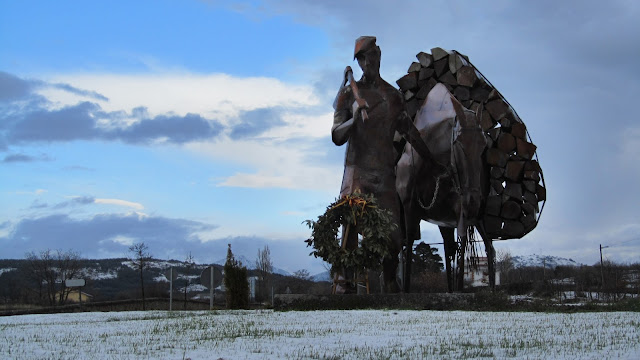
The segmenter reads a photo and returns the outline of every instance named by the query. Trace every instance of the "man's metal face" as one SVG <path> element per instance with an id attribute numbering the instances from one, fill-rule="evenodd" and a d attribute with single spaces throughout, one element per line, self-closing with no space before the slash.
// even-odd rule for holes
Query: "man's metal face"
<path id="1" fill-rule="evenodd" d="M 357 55 L 357 60 L 359 65 L 362 70 L 365 77 L 370 78 L 374 78 L 379 76 L 380 61 L 380 57 L 379 52 L 374 49 L 370 49 Z"/>

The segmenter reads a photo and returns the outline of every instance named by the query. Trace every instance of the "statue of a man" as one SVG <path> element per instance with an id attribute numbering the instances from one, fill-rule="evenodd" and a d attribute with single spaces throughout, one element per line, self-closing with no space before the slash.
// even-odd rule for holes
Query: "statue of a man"
<path id="1" fill-rule="evenodd" d="M 362 36 L 356 40 L 354 56 L 363 72 L 363 77 L 356 83 L 359 94 L 354 94 L 353 86 L 345 86 L 345 78 L 334 103 L 334 122 L 332 128 L 332 141 L 339 146 L 347 143 L 344 171 L 341 192 L 342 197 L 358 190 L 362 193 L 373 194 L 382 207 L 393 212 L 394 222 L 398 225 L 391 235 L 390 252 L 391 256 L 383 260 L 384 284 L 386 292 L 397 292 L 399 288 L 396 279 L 396 271 L 399 260 L 397 256 L 402 249 L 403 239 L 401 219 L 401 205 L 396 190 L 396 177 L 395 170 L 397 155 L 394 145 L 394 136 L 396 132 L 401 133 L 424 159 L 431 159 L 430 153 L 420 136 L 411 119 L 406 115 L 402 93 L 380 77 L 380 65 L 381 53 L 374 36 Z M 358 245 L 357 231 L 350 231 L 346 240 L 346 249 L 355 249 Z M 362 115 L 363 108 L 368 113 L 368 119 L 363 122 Z M 347 78 L 348 70 L 344 70 Z"/>

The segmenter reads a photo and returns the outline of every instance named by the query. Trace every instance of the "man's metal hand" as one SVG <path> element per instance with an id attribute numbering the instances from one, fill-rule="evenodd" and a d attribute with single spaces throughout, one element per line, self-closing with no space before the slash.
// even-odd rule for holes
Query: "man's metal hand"
<path id="1" fill-rule="evenodd" d="M 352 73 L 352 69 L 350 66 L 346 66 L 346 67 L 343 73 L 343 79 L 341 87 L 345 86 L 346 84 L 349 80 L 349 73 Z"/>
<path id="2" fill-rule="evenodd" d="M 366 115 L 366 109 L 370 108 L 369 107 L 368 104 L 364 99 L 360 98 L 356 98 L 352 105 L 352 111 L 353 117 L 354 119 L 358 118 L 362 118 L 363 122 L 365 120 L 363 116 L 363 111 Z"/>
<path id="3" fill-rule="evenodd" d="M 364 99 L 360 95 L 357 83 L 354 79 L 352 70 L 350 66 L 345 67 L 345 74 L 348 79 L 356 101 L 358 104 L 357 112 L 359 112 L 362 118 L 363 122 L 368 120 L 368 115 L 366 109 L 368 105 Z M 355 118 L 356 111 L 355 108 L 353 113 Z"/>

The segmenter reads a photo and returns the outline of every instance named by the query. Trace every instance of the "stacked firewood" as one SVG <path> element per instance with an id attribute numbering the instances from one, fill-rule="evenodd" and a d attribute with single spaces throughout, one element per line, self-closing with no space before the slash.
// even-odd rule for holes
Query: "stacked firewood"
<path id="1" fill-rule="evenodd" d="M 547 199 L 541 169 L 537 160 L 536 147 L 531 141 L 524 123 L 498 90 L 471 64 L 468 57 L 455 51 L 448 51 L 441 48 L 433 48 L 430 53 L 421 52 L 416 55 L 418 61 L 411 64 L 406 75 L 400 78 L 397 82 L 406 102 L 407 111 L 413 119 L 430 91 L 438 83 L 443 83 L 462 105 L 475 112 L 486 135 L 488 146 L 483 156 L 485 164 L 490 174 L 490 187 L 483 218 L 485 229 L 490 237 L 506 239 L 522 237 L 536 227 L 541 207 Z"/>

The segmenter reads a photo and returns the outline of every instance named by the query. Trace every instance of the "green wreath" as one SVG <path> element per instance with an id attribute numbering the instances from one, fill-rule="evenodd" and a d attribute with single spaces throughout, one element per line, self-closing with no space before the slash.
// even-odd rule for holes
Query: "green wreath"
<path id="1" fill-rule="evenodd" d="M 303 222 L 312 229 L 311 237 L 305 241 L 308 246 L 312 246 L 315 250 L 309 254 L 321 258 L 332 265 L 334 269 L 340 267 L 379 270 L 384 257 L 389 255 L 390 234 L 397 226 L 394 221 L 391 211 L 379 207 L 373 195 L 356 192 L 338 199 L 327 207 L 326 211 L 323 215 L 319 216 L 317 221 L 307 220 Z M 350 224 L 351 231 L 357 230 L 362 236 L 358 241 L 358 248 L 351 250 L 343 249 L 338 238 L 338 230 L 340 226 Z"/>

